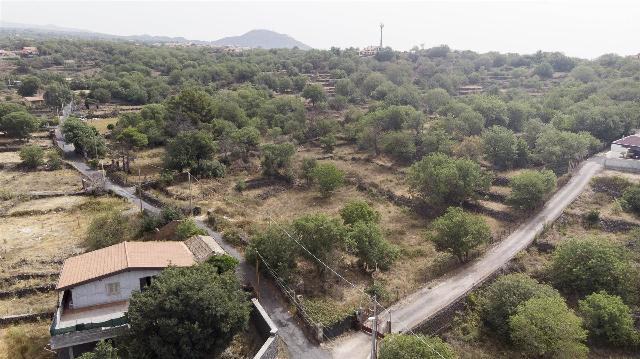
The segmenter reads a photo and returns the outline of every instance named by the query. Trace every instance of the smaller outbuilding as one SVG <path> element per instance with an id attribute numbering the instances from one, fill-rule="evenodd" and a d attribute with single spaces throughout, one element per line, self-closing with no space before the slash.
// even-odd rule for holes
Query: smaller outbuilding
<path id="1" fill-rule="evenodd" d="M 640 158 L 640 135 L 634 134 L 622 138 L 613 142 L 611 146 L 611 152 L 615 154 L 619 153 L 621 157 L 636 158 Z"/>

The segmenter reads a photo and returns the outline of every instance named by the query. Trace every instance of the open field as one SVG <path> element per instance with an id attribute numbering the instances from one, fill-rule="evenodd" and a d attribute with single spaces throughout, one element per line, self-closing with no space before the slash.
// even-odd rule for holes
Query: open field
<path id="1" fill-rule="evenodd" d="M 54 171 L 41 171 L 27 172 L 15 170 L 6 170 L 0 171 L 0 192 L 15 196 L 28 194 L 34 192 L 65 191 L 78 191 L 82 189 L 81 175 L 74 170 L 68 169 L 63 169 Z"/>
<path id="2" fill-rule="evenodd" d="M 14 359 L 15 357 L 9 355 L 7 351 L 7 347 L 9 343 L 8 332 L 19 333 L 23 334 L 22 338 L 27 339 L 23 342 L 27 356 L 24 358 L 35 359 L 54 359 L 56 355 L 44 349 L 44 346 L 48 343 L 49 337 L 49 327 L 50 323 L 47 319 L 40 322 L 16 325 L 10 327 L 0 328 L 0 359 Z"/>
<path id="3" fill-rule="evenodd" d="M 108 133 L 110 131 L 106 128 L 111 124 L 115 125 L 117 121 L 117 117 L 108 117 L 110 118 L 93 119 L 87 120 L 87 123 L 92 126 L 96 128 L 99 132 L 99 133 L 103 135 Z"/>
<path id="4" fill-rule="evenodd" d="M 224 220 L 223 230 L 228 227 L 239 228 L 250 235 L 274 222 L 287 222 L 306 214 L 322 213 L 335 217 L 339 217 L 339 210 L 348 202 L 354 200 L 366 200 L 381 214 L 380 226 L 386 238 L 400 249 L 400 258 L 387 272 L 379 271 L 370 276 L 359 269 L 356 258 L 345 253 L 335 264 L 339 272 L 358 286 L 358 290 L 345 286 L 331 277 L 321 290 L 322 283 L 313 277 L 315 272 L 310 263 L 303 260 L 299 263 L 297 287 L 296 291 L 317 299 L 337 311 L 342 311 L 362 305 L 363 300 L 359 290 L 364 290 L 374 282 L 383 285 L 389 294 L 386 302 L 393 302 L 422 287 L 426 282 L 457 266 L 456 260 L 446 253 L 439 253 L 425 235 L 425 230 L 429 228 L 431 219 L 393 203 L 383 197 L 358 190 L 354 185 L 348 184 L 338 190 L 329 198 L 322 198 L 315 187 L 300 183 L 293 186 L 282 183 L 276 183 L 238 192 L 234 187 L 238 180 L 261 178 L 258 171 L 229 172 L 223 179 L 204 179 L 192 182 L 191 192 L 195 205 L 200 206 L 204 212 L 211 210 Z M 404 178 L 405 168 L 392 166 L 381 161 L 371 162 L 348 145 L 338 148 L 331 159 L 321 159 L 327 156 L 316 147 L 304 148 L 297 153 L 293 161 L 294 170 L 298 170 L 303 158 L 320 158 L 322 162 L 331 162 L 346 172 L 347 177 L 356 178 L 375 184 L 398 195 L 410 196 Z M 189 191 L 188 183 L 182 182 L 167 187 L 168 195 L 159 191 L 151 191 L 164 200 L 183 205 L 188 205 Z M 495 236 L 506 227 L 507 223 L 482 214 Z M 508 207 L 500 203 L 484 201 L 500 210 L 511 211 Z M 361 159 L 352 160 L 356 156 Z"/>

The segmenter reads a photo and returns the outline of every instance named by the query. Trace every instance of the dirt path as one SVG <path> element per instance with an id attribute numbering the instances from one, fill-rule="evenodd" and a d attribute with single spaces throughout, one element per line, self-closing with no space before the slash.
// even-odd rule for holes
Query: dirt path
<path id="1" fill-rule="evenodd" d="M 254 289 L 260 293 L 260 302 L 277 326 L 279 335 L 287 345 L 290 358 L 319 359 L 331 358 L 329 352 L 310 342 L 296 322 L 294 318 L 288 310 L 288 305 L 281 297 L 279 290 L 267 280 L 263 280 L 258 283 L 253 267 L 246 263 L 243 256 L 231 245 L 223 240 L 220 233 L 213 231 L 201 220 L 196 220 L 197 225 L 207 231 L 226 252 L 240 261 L 237 272 L 239 278 L 242 282 L 251 284 Z M 66 161 L 81 173 L 89 178 L 105 181 L 105 189 L 111 191 L 148 211 L 152 213 L 160 213 L 161 209 L 152 205 L 136 196 L 134 187 L 123 187 L 111 182 L 108 178 L 104 178 L 101 172 L 92 169 L 85 163 L 83 159 L 74 152 L 73 144 L 67 144 L 58 128 L 55 132 L 57 145 L 64 151 Z M 68 114 L 61 119 L 61 124 Z"/>
<path id="2" fill-rule="evenodd" d="M 565 208 L 577 197 L 588 184 L 592 177 L 602 169 L 601 158 L 595 158 L 585 162 L 573 178 L 550 199 L 539 213 L 523 224 L 507 238 L 491 248 L 480 258 L 410 295 L 389 308 L 392 319 L 392 332 L 401 332 L 417 327 L 437 313 L 468 293 L 512 259 L 516 254 L 530 245 L 538 234 L 542 231 L 545 224 L 551 223 L 557 219 Z M 368 336 L 363 333 L 356 333 L 344 338 L 332 349 L 333 358 L 369 358 L 370 340 Z M 388 317 L 388 313 L 382 313 L 380 322 L 385 323 Z"/>

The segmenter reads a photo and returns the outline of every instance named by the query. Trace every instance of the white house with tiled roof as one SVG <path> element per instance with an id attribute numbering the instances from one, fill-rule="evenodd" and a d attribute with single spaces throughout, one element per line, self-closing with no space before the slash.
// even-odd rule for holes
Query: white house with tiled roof
<path id="1" fill-rule="evenodd" d="M 211 237 L 195 236 L 184 242 L 125 242 L 66 259 L 56 287 L 58 294 L 58 308 L 51 326 L 50 348 L 58 353 L 58 358 L 73 358 L 93 349 L 97 341 L 114 337 L 122 334 L 129 328 L 125 317 L 132 292 L 142 290 L 151 283 L 152 279 L 168 266 L 186 267 L 205 260 L 212 255 L 225 253 Z"/>

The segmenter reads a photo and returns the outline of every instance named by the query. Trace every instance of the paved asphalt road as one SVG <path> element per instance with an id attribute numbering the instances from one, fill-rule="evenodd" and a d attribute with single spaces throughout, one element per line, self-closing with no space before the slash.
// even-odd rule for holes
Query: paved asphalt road
<path id="1" fill-rule="evenodd" d="M 522 225 L 504 240 L 490 248 L 483 256 L 456 271 L 410 295 L 390 308 L 393 332 L 402 332 L 416 327 L 475 287 L 508 262 L 519 252 L 529 246 L 537 235 L 543 230 L 544 225 L 555 221 L 566 207 L 579 195 L 594 175 L 602 169 L 601 158 L 596 157 L 585 162 L 568 183 L 564 186 L 548 201 L 540 212 Z M 362 359 L 370 357 L 370 338 L 363 333 L 355 333 L 341 339 L 333 348 L 332 352 L 333 358 L 345 358 Z M 381 317 L 380 323 L 385 323 L 387 319 L 386 312 Z"/>
<path id="2" fill-rule="evenodd" d="M 243 256 L 232 246 L 223 240 L 220 233 L 213 231 L 201 220 L 196 220 L 197 224 L 211 235 L 221 246 L 228 253 L 240 261 L 237 273 L 240 279 L 245 283 L 249 284 L 259 292 L 259 301 L 268 313 L 270 317 L 278 327 L 278 331 L 280 336 L 286 344 L 291 358 L 296 359 L 325 359 L 331 357 L 329 352 L 309 341 L 292 315 L 288 311 L 289 306 L 283 299 L 278 289 L 268 280 L 262 279 L 259 283 L 254 268 L 244 261 Z M 83 158 L 75 153 L 73 144 L 67 144 L 58 127 L 55 131 L 57 145 L 64 151 L 67 162 L 88 178 L 96 180 L 104 180 L 101 172 L 92 169 L 86 164 Z M 104 178 L 106 190 L 109 190 L 139 206 L 141 201 L 135 194 L 135 187 L 123 187 L 112 182 L 108 178 Z M 160 209 L 143 200 L 142 205 L 145 210 L 152 213 L 160 213 Z M 61 118 L 61 124 L 70 113 L 70 108 L 65 107 L 64 114 Z"/>

